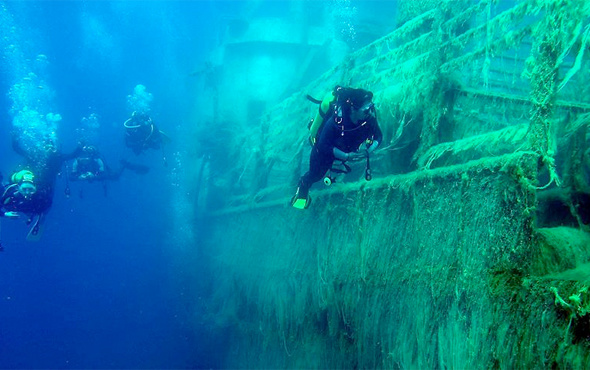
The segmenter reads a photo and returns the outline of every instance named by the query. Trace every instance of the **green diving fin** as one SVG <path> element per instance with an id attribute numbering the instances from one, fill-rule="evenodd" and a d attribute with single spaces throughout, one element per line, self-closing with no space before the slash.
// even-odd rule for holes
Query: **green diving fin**
<path id="1" fill-rule="evenodd" d="M 297 198 L 292 202 L 292 206 L 295 208 L 300 209 L 304 209 L 308 208 L 310 201 L 309 203 L 308 199 L 301 198 Z"/>
<path id="2" fill-rule="evenodd" d="M 306 197 L 301 197 L 299 194 L 299 188 L 296 193 L 291 200 L 291 203 L 292 207 L 299 209 L 306 209 L 310 206 L 311 202 L 311 198 L 308 194 Z"/>

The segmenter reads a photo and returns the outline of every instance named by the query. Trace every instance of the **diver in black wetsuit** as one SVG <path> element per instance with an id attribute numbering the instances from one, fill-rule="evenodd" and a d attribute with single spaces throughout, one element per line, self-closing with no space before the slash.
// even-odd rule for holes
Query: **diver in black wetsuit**
<path id="1" fill-rule="evenodd" d="M 133 112 L 132 116 L 124 122 L 125 132 L 125 143 L 137 156 L 147 149 L 160 149 L 163 143 L 163 133 L 157 128 L 150 116 L 144 113 Z"/>
<path id="2" fill-rule="evenodd" d="M 37 190 L 34 180 L 34 176 L 32 172 L 27 170 L 22 170 L 15 173 L 11 176 L 10 183 L 3 185 L 0 194 L 0 218 L 4 217 L 9 218 L 19 218 L 23 213 L 28 216 L 27 224 L 31 223 L 34 216 L 42 214 L 42 208 L 38 207 L 43 205 L 34 198 Z M 0 251 L 3 251 L 3 249 L 0 238 Z M 33 227 L 37 227 L 37 222 Z M 2 177 L 0 173 L 0 182 Z"/>
<path id="3" fill-rule="evenodd" d="M 24 215 L 27 219 L 27 224 L 34 223 L 27 237 L 27 241 L 39 241 L 44 218 L 52 205 L 56 180 L 64 162 L 77 156 L 81 151 L 80 145 L 72 153 L 64 154 L 59 151 L 53 140 L 49 139 L 45 141 L 42 148 L 37 147 L 32 150 L 25 150 L 17 139 L 13 137 L 12 144 L 14 151 L 25 158 L 25 163 L 20 170 L 12 174 L 10 182 L 2 187 L 0 198 L 0 217 L 18 218 Z"/>
<path id="4" fill-rule="evenodd" d="M 18 213 L 33 214 L 40 214 L 44 207 L 42 202 L 36 201 L 35 196 L 37 189 L 35 182 L 35 176 L 30 170 L 22 170 L 12 174 L 10 182 L 2 187 L 2 193 L 0 196 L 0 217 L 4 217 L 15 218 L 19 216 Z"/>
<path id="5" fill-rule="evenodd" d="M 72 169 L 69 174 L 69 179 L 73 181 L 82 180 L 91 181 L 104 178 L 106 173 L 106 168 L 104 160 L 98 151 L 94 146 L 88 145 L 83 147 L 81 155 L 75 158 L 72 164 Z"/>
<path id="6" fill-rule="evenodd" d="M 5 194 L 2 200 L 2 206 L 12 212 L 19 212 L 31 215 L 42 215 L 46 214 L 52 205 L 56 180 L 59 173 L 64 162 L 77 156 L 81 153 L 82 147 L 79 145 L 73 152 L 66 154 L 61 153 L 53 141 L 51 140 L 46 141 L 43 150 L 33 153 L 27 152 L 21 145 L 19 141 L 13 138 L 13 150 L 25 158 L 24 170 L 30 173 L 34 180 L 35 192 L 24 199 L 21 199 L 20 192 L 13 189 L 7 192 L 9 186 L 15 184 L 19 179 L 15 175 L 25 172 L 19 171 L 12 176 L 13 181 L 5 189 Z"/>
<path id="7" fill-rule="evenodd" d="M 125 170 L 129 170 L 139 174 L 145 174 L 149 171 L 149 167 L 137 164 L 131 163 L 126 160 L 120 160 L 121 166 L 114 170 L 108 165 L 105 160 L 96 147 L 88 145 L 82 149 L 82 153 L 74 159 L 71 170 L 68 174 L 69 181 L 84 181 L 90 183 L 97 181 L 102 182 L 105 196 L 107 196 L 107 188 L 106 181 L 117 181 Z M 69 183 L 67 184 L 65 191 L 68 197 L 70 193 Z M 80 190 L 79 196 L 82 197 L 83 192 Z"/>
<path id="8" fill-rule="evenodd" d="M 337 159 L 346 166 L 346 161 L 357 161 L 365 159 L 377 148 L 382 140 L 382 132 L 377 122 L 375 108 L 372 100 L 373 94 L 368 90 L 336 87 L 337 96 L 332 112 L 327 112 L 328 116 L 318 134 L 318 138 L 312 147 L 309 171 L 301 177 L 296 193 L 292 200 L 292 207 L 303 209 L 309 207 L 310 199 L 308 194 L 311 186 L 316 182 L 322 179 Z"/>
<path id="9" fill-rule="evenodd" d="M 115 181 L 119 179 L 123 172 L 127 169 L 135 172 L 139 174 L 144 174 L 149 172 L 149 167 L 131 163 L 125 160 L 121 160 L 121 165 L 118 169 L 114 170 L 109 167 L 97 148 L 91 145 L 83 147 L 81 155 L 75 158 L 72 164 L 72 169 L 68 176 L 71 181 L 85 181 L 89 182 L 98 181 Z"/>

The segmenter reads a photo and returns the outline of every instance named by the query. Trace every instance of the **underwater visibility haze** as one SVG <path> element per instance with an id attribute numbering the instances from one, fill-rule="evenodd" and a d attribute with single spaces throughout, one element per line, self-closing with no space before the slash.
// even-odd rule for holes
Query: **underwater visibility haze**
<path id="1" fill-rule="evenodd" d="M 215 356 L 206 335 L 200 332 L 199 281 L 202 271 L 194 239 L 188 240 L 180 229 L 193 226 L 189 215 L 183 220 L 183 208 L 191 207 L 173 196 L 181 185 L 178 173 L 184 170 L 179 154 L 191 143 L 182 141 L 184 127 L 189 125 L 188 110 L 194 98 L 189 75 L 214 41 L 211 4 L 206 2 L 134 2 L 7 1 L 0 4 L 1 60 L 0 77 L 0 170 L 6 185 L 12 173 L 21 169 L 26 161 L 12 150 L 12 140 L 18 140 L 27 153 L 42 153 L 47 142 L 54 142 L 63 153 L 72 152 L 79 144 L 96 146 L 109 168 L 119 168 L 121 159 L 150 169 L 140 174 L 127 170 L 115 181 L 70 181 L 73 161 L 63 163 L 55 182 L 53 203 L 44 221 L 42 238 L 37 242 L 25 241 L 30 228 L 23 219 L 1 218 L 1 242 L 4 249 L 0 263 L 0 368 L 184 368 L 213 366 Z M 162 130 L 175 139 L 166 149 L 136 155 L 124 145 L 124 123 L 134 110 L 148 110 Z M 45 159 L 41 157 L 34 160 L 42 166 Z"/>

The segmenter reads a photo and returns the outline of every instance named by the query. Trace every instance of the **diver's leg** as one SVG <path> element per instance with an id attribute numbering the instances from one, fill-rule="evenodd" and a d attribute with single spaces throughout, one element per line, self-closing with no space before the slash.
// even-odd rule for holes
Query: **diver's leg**
<path id="1" fill-rule="evenodd" d="M 294 200 L 301 199 L 307 200 L 308 198 L 309 190 L 314 183 L 322 179 L 330 168 L 334 160 L 332 156 L 323 155 L 313 147 L 310 159 L 310 168 L 308 172 L 301 177 Z M 309 206 L 305 203 L 305 207 Z"/>
<path id="2" fill-rule="evenodd" d="M 299 184 L 300 188 L 306 192 L 307 192 L 312 185 L 316 182 L 322 179 L 333 164 L 334 158 L 328 155 L 322 154 L 314 148 L 312 151 L 310 159 L 310 168 L 308 172 L 301 177 Z"/>

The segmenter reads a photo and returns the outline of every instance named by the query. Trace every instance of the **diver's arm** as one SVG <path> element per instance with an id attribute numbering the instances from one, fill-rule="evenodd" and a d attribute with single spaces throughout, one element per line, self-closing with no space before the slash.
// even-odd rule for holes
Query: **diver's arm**
<path id="1" fill-rule="evenodd" d="M 344 161 L 346 161 L 350 158 L 349 153 L 346 153 L 339 149 L 335 147 L 333 149 L 333 154 L 335 158 Z"/>
<path id="2" fill-rule="evenodd" d="M 24 157 L 27 157 L 27 154 L 23 147 L 22 147 L 20 142 L 17 138 L 16 135 L 13 135 L 12 138 L 12 147 L 15 152 L 20 155 Z"/>
<path id="3" fill-rule="evenodd" d="M 7 212 L 1 211 L 0 213 L 0 217 L 15 218 L 19 218 L 20 216 L 21 215 L 17 212 L 13 211 L 5 211 Z"/>
<path id="4" fill-rule="evenodd" d="M 0 198 L 0 217 L 15 218 L 19 218 L 20 214 L 15 211 L 8 211 L 6 206 L 14 202 L 13 197 L 17 184 L 6 185 L 2 190 L 2 194 Z"/>
<path id="5" fill-rule="evenodd" d="M 97 162 L 99 167 L 98 170 L 99 173 L 103 173 L 105 171 L 105 167 L 104 162 L 101 158 L 97 158 Z"/>
<path id="6" fill-rule="evenodd" d="M 73 159 L 81 155 L 83 151 L 83 146 L 80 142 L 75 149 L 70 153 L 66 154 L 62 154 L 61 157 L 62 162 Z"/>

